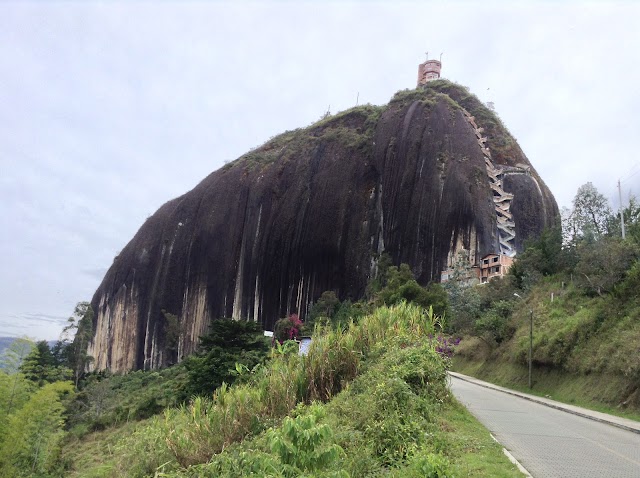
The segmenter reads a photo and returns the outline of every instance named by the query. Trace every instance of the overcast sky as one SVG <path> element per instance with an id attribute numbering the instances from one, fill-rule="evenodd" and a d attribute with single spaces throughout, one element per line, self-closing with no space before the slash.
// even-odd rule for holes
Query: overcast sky
<path id="1" fill-rule="evenodd" d="M 397 90 L 415 87 L 418 66 L 428 50 L 433 58 L 443 52 L 442 76 L 469 87 L 483 101 L 490 101 L 562 206 L 569 206 L 578 187 L 591 180 L 618 207 L 616 182 L 622 178 L 623 197 L 640 190 L 640 162 L 636 129 L 640 112 L 640 6 L 632 2 L 563 3 L 560 8 L 553 2 L 423 2 L 387 2 L 139 3 L 0 3 L 0 336 L 27 335 L 36 339 L 56 339 L 77 302 L 90 299 L 110 264 L 148 216 L 165 202 L 191 189 L 206 175 L 278 133 L 313 123 L 329 109 L 333 114 L 359 103 L 385 104 Z"/>

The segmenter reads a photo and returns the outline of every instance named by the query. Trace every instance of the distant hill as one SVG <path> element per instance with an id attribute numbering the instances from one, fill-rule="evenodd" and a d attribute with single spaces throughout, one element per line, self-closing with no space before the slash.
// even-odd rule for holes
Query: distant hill
<path id="1" fill-rule="evenodd" d="M 0 369 L 1 367 L 2 369 L 3 363 L 1 359 L 5 352 L 17 338 L 18 337 L 0 337 Z M 57 341 L 48 341 L 49 347 L 53 347 Z"/>
<path id="2" fill-rule="evenodd" d="M 7 349 L 15 339 L 15 337 L 0 337 L 0 356 L 4 353 L 5 349 Z"/>

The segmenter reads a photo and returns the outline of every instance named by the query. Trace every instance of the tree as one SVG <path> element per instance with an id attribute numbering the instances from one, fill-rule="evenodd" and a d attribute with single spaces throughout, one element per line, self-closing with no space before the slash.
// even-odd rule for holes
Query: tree
<path id="1" fill-rule="evenodd" d="M 625 225 L 626 235 L 629 239 L 635 241 L 636 243 L 640 243 L 640 202 L 636 197 L 632 195 L 629 200 L 629 204 L 623 209 L 623 216 Z M 622 235 L 619 213 L 616 216 L 611 218 L 610 233 L 612 236 L 621 237 Z"/>
<path id="2" fill-rule="evenodd" d="M 22 362 L 19 369 L 21 373 L 25 376 L 25 378 L 39 385 L 44 373 L 44 369 L 40 362 L 40 356 L 41 358 L 40 350 L 35 346 L 31 351 L 25 358 Z"/>
<path id="3" fill-rule="evenodd" d="M 634 196 L 630 196 L 629 204 L 623 211 L 623 215 L 628 237 L 635 241 L 636 243 L 640 244 L 640 201 Z"/>
<path id="4" fill-rule="evenodd" d="M 0 477 L 14 477 L 41 476 L 46 474 L 55 460 L 59 451 L 59 446 L 64 434 L 64 407 L 62 403 L 62 397 L 72 393 L 73 389 L 71 382 L 57 382 L 51 384 L 47 384 L 33 393 L 26 403 L 10 417 L 5 431 L 0 439 Z"/>
<path id="5" fill-rule="evenodd" d="M 562 229 L 558 226 L 551 228 L 545 229 L 538 239 L 526 241 L 524 251 L 516 257 L 515 261 L 508 273 L 515 279 L 517 288 L 524 289 L 531 286 L 542 276 L 549 276 L 563 271 L 570 272 L 576 264 L 575 250 L 571 245 L 563 246 Z"/>
<path id="6" fill-rule="evenodd" d="M 382 253 L 377 257 L 377 261 L 374 262 L 375 266 L 375 276 L 368 282 L 366 293 L 366 297 L 370 299 L 374 298 L 379 291 L 387 284 L 389 271 L 393 264 L 390 254 Z"/>
<path id="7" fill-rule="evenodd" d="M 0 369 L 0 437 L 4 436 L 6 432 L 9 418 L 18 409 L 22 407 L 29 397 L 35 387 L 33 383 L 25 378 L 22 374 L 18 373 L 8 374 L 4 371 Z"/>
<path id="8" fill-rule="evenodd" d="M 35 346 L 33 341 L 25 337 L 20 338 L 16 338 L 4 352 L 0 358 L 0 367 L 9 374 L 13 374 L 18 372 L 23 360 L 31 351 Z"/>
<path id="9" fill-rule="evenodd" d="M 249 369 L 264 361 L 270 349 L 269 340 L 265 338 L 262 330 L 257 323 L 248 321 L 239 321 L 224 319 L 219 319 L 212 322 L 208 334 L 200 338 L 200 344 L 197 353 L 184 361 L 189 377 L 187 388 L 190 394 L 209 394 L 223 383 L 232 383 L 237 376 L 236 363 L 242 364 Z"/>
<path id="10" fill-rule="evenodd" d="M 340 306 L 340 301 L 334 291 L 325 291 L 311 308 L 306 321 L 312 323 L 319 318 L 325 318 L 330 320 L 338 310 Z"/>
<path id="11" fill-rule="evenodd" d="M 435 313 L 440 316 L 444 316 L 448 308 L 448 304 L 447 293 L 441 285 L 436 283 L 431 283 L 425 288 L 419 285 L 415 279 L 411 270 L 407 264 L 401 264 L 399 268 L 394 266 L 389 267 L 387 282 L 377 295 L 376 302 L 379 305 L 391 305 L 396 304 L 402 301 L 412 302 L 425 308 L 432 306 Z"/>
<path id="12" fill-rule="evenodd" d="M 19 338 L 13 341 L 2 357 L 2 366 L 0 372 L 0 433 L 8 416 L 26 400 L 33 387 L 32 383 L 28 381 L 20 371 L 20 367 L 24 359 L 30 352 L 34 346 L 33 342 L 25 338 Z"/>
<path id="13" fill-rule="evenodd" d="M 27 379 L 35 383 L 39 386 L 57 381 L 65 381 L 70 379 L 73 375 L 71 370 L 62 365 L 58 365 L 54 356 L 47 342 L 45 341 L 39 341 L 36 345 L 23 361 L 20 370 Z"/>
<path id="14" fill-rule="evenodd" d="M 578 248 L 578 254 L 579 260 L 575 270 L 576 283 L 588 292 L 601 295 L 605 292 L 612 292 L 615 286 L 623 280 L 630 269 L 640 256 L 640 252 L 637 244 L 614 237 L 608 237 L 596 242 L 583 242 Z"/>
<path id="15" fill-rule="evenodd" d="M 584 239 L 598 238 L 608 232 L 608 226 L 611 224 L 612 210 L 607 199 L 599 192 L 590 181 L 578 188 L 576 195 L 573 200 L 573 210 L 569 218 L 570 224 L 570 228 L 573 232 L 573 241 Z"/>
<path id="16" fill-rule="evenodd" d="M 73 316 L 68 319 L 68 324 L 63 330 L 63 350 L 62 354 L 68 367 L 73 371 L 74 383 L 77 389 L 80 378 L 84 375 L 89 364 L 93 361 L 93 357 L 87 354 L 87 349 L 88 345 L 93 336 L 93 322 L 94 312 L 89 302 L 79 302 L 75 307 Z M 69 339 L 73 335 L 73 342 Z"/>

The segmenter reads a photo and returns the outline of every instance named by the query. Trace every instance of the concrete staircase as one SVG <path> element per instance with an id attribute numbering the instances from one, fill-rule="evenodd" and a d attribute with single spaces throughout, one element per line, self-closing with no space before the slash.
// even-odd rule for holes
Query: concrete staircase
<path id="1" fill-rule="evenodd" d="M 506 175 L 511 174 L 530 174 L 528 167 L 497 167 L 493 164 L 490 151 L 486 144 L 488 138 L 483 136 L 484 129 L 480 127 L 476 124 L 475 119 L 469 112 L 463 109 L 464 116 L 474 130 L 480 148 L 483 154 L 485 162 L 487 174 L 493 194 L 493 198 L 496 214 L 498 233 L 500 248 L 500 253 L 512 257 L 516 255 L 515 245 L 513 241 L 516 235 L 515 224 L 510 208 L 511 202 L 514 198 L 513 194 L 504 191 L 503 186 L 503 180 Z"/>

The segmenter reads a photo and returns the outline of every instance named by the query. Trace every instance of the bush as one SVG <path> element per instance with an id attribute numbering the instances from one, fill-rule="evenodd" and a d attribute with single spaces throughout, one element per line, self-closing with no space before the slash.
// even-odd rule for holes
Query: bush
<path id="1" fill-rule="evenodd" d="M 449 461 L 444 455 L 429 453 L 423 455 L 421 454 L 416 456 L 412 461 L 407 469 L 403 471 L 403 476 L 409 478 L 413 477 L 420 478 L 441 478 L 452 477 L 453 475 Z"/>
<path id="2" fill-rule="evenodd" d="M 311 403 L 316 400 L 327 401 L 347 389 L 347 394 L 362 390 L 357 399 L 359 413 L 350 412 L 349 420 L 359 422 L 361 426 L 355 430 L 366 444 L 365 450 L 377 450 L 376 459 L 358 459 L 358 463 L 389 463 L 404 459 L 427 440 L 426 429 L 436 410 L 446 398 L 446 362 L 432 349 L 436 346 L 428 337 L 434 335 L 439 318 L 415 305 L 403 302 L 390 308 L 384 307 L 345 328 L 317 327 L 308 356 L 287 353 L 284 347 L 273 349 L 268 363 L 251 374 L 247 382 L 229 387 L 222 385 L 211 399 L 196 397 L 190 405 L 165 411 L 165 420 L 153 419 L 148 433 L 151 452 L 163 458 L 166 470 L 190 467 L 189 476 L 236 476 L 252 471 L 273 476 L 296 476 L 296 470 L 318 468 L 313 476 L 340 476 L 330 463 L 344 456 L 333 444 L 334 423 L 328 423 L 331 429 L 324 427 L 312 406 L 310 419 L 306 411 L 294 413 L 307 418 L 285 420 L 284 425 L 267 436 L 280 438 L 279 449 L 261 446 L 258 453 L 247 454 L 240 450 L 218 456 L 220 452 L 243 440 L 261 440 L 263 430 L 277 423 L 301 403 Z M 366 373 L 367 378 L 357 384 L 364 360 L 381 364 Z M 157 460 L 144 459 L 133 468 L 148 472 L 153 465 L 160 466 Z M 287 450 L 295 446 L 308 449 L 297 458 L 287 458 Z M 316 444 L 302 444 L 308 435 Z M 140 440 L 145 440 L 145 431 L 140 431 Z M 139 444 L 137 448 L 140 452 L 145 445 Z M 158 436 L 164 436 L 164 442 L 157 440 Z M 212 465 L 197 465 L 210 461 Z"/>
<path id="3" fill-rule="evenodd" d="M 274 330 L 274 339 L 281 343 L 281 344 L 288 340 L 292 340 L 297 339 L 303 326 L 303 323 L 297 314 L 292 314 L 287 317 L 280 319 L 275 323 Z"/>
<path id="4" fill-rule="evenodd" d="M 408 265 L 402 263 L 399 268 L 393 266 L 389 267 L 386 273 L 387 278 L 383 288 L 378 293 L 376 299 L 376 304 L 390 306 L 404 301 L 414 303 L 424 308 L 432 306 L 437 315 L 441 316 L 445 315 L 448 307 L 447 294 L 440 284 L 431 283 L 428 287 L 424 288 L 417 283 Z"/>
<path id="5" fill-rule="evenodd" d="M 231 384 L 238 375 L 235 364 L 241 364 L 250 369 L 265 361 L 270 349 L 269 340 L 265 338 L 262 330 L 256 322 L 221 319 L 212 321 L 209 333 L 201 338 L 200 346 L 197 353 L 183 361 L 189 376 L 187 387 L 187 392 L 194 395 L 201 394 L 210 394 L 224 382 Z"/>
<path id="6" fill-rule="evenodd" d="M 314 329 L 315 324 L 326 325 L 330 324 L 337 327 L 346 327 L 352 320 L 356 322 L 368 313 L 370 313 L 370 307 L 365 302 L 359 302 L 353 303 L 347 300 L 341 302 L 333 291 L 325 291 L 318 300 L 311 308 L 308 315 L 302 331 L 303 334 L 311 335 Z"/>
<path id="7" fill-rule="evenodd" d="M 499 300 L 492 304 L 490 308 L 475 322 L 475 330 L 478 335 L 486 338 L 498 344 L 512 337 L 515 332 L 515 328 L 511 323 L 511 313 L 513 309 L 513 301 Z"/>
<path id="8" fill-rule="evenodd" d="M 578 249 L 578 262 L 575 269 L 576 284 L 589 293 L 601 295 L 605 292 L 612 292 L 615 286 L 622 282 L 627 272 L 640 255 L 637 245 L 629 241 L 623 241 L 617 238 L 603 238 L 598 241 L 581 243 Z"/>
<path id="9" fill-rule="evenodd" d="M 285 471 L 285 475 L 300 476 L 304 473 L 315 473 L 326 471 L 334 466 L 338 460 L 344 456 L 344 452 L 340 446 L 335 443 L 332 428 L 326 424 L 318 424 L 319 420 L 325 416 L 323 408 L 317 405 L 312 405 L 306 413 L 293 418 L 287 417 L 280 428 L 269 430 L 266 436 L 271 452 L 277 456 Z M 334 476 L 348 476 L 345 472 L 332 474 Z"/>

